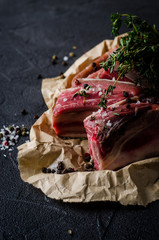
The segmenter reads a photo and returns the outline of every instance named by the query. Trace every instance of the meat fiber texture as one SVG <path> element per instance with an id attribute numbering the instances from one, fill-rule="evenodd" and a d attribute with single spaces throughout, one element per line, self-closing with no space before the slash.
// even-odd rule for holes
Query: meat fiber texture
<path id="1" fill-rule="evenodd" d="M 65 137 L 86 137 L 86 134 L 83 123 L 83 120 L 93 112 L 99 109 L 98 103 L 99 104 L 101 96 L 104 94 L 109 85 L 115 83 L 111 80 L 97 79 L 82 79 L 78 81 L 78 86 L 63 90 L 59 96 L 56 103 L 53 113 L 53 127 L 57 135 Z M 114 90 L 112 95 L 107 99 L 107 106 L 114 104 L 114 103 L 123 101 L 126 98 L 122 92 L 126 92 L 127 97 L 131 97 L 138 96 L 141 92 L 141 87 L 135 87 L 134 84 L 123 82 L 119 82 Z M 87 84 L 90 88 L 86 90 L 84 87 Z M 81 96 L 83 92 L 86 95 Z"/>
<path id="2" fill-rule="evenodd" d="M 159 156 L 159 105 L 148 103 L 138 103 L 125 104 L 121 105 L 114 104 L 113 109 L 100 110 L 88 117 L 84 121 L 84 125 L 86 129 L 89 141 L 89 147 L 91 155 L 94 160 L 95 165 L 96 169 L 104 169 L 115 170 L 134 162 L 139 161 L 143 159 L 152 157 Z"/>
<path id="3" fill-rule="evenodd" d="M 52 126 L 52 107 L 54 107 L 56 101 L 62 90 L 71 86 L 71 82 L 74 76 L 89 65 L 92 61 L 106 52 L 113 46 L 117 45 L 121 37 L 118 37 L 114 40 L 105 40 L 96 46 L 78 59 L 64 74 L 67 78 L 63 79 L 59 77 L 43 80 L 42 85 L 42 91 L 44 99 L 49 109 L 35 122 L 31 129 L 30 136 L 30 142 L 24 144 L 18 147 L 18 156 L 20 175 L 23 180 L 42 190 L 44 194 L 51 198 L 58 199 L 69 202 L 113 201 L 117 201 L 125 205 L 146 205 L 151 202 L 159 199 L 159 157 L 145 159 L 142 161 L 131 164 L 117 171 L 107 170 L 102 170 L 91 172 L 82 172 L 81 164 L 83 160 L 83 154 L 88 152 L 88 140 L 72 139 L 65 140 L 57 136 Z M 45 174 L 41 172 L 41 167 L 47 167 L 56 168 L 58 161 L 63 161 L 66 167 L 73 167 L 79 170 L 78 172 L 63 174 Z"/>

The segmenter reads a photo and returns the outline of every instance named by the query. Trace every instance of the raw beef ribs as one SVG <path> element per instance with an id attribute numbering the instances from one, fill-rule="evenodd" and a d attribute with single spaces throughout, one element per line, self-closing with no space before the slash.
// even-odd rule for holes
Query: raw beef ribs
<path id="1" fill-rule="evenodd" d="M 159 154 L 159 105 L 152 104 L 148 103 L 142 103 L 138 101 L 137 103 L 126 104 L 118 106 L 118 104 L 112 109 L 109 108 L 105 110 L 99 110 L 86 118 L 84 121 L 84 126 L 86 130 L 89 143 L 89 150 L 91 155 L 94 160 L 95 168 L 101 170 L 105 169 L 116 170 L 124 166 L 129 164 L 146 158 L 158 156 Z"/>
<path id="2" fill-rule="evenodd" d="M 101 96 L 103 95 L 108 87 L 112 82 L 112 80 L 106 80 L 90 79 L 92 80 L 84 79 L 80 79 L 80 87 L 74 87 L 67 89 L 63 90 L 57 100 L 55 107 L 53 111 L 53 127 L 57 135 L 67 137 L 82 137 L 86 136 L 86 132 L 83 124 L 83 120 L 93 112 L 99 109 L 98 103 L 99 104 Z M 141 91 L 141 87 L 135 87 L 134 84 L 130 83 L 123 82 L 119 82 L 114 90 L 112 95 L 107 98 L 107 106 L 111 105 L 117 102 L 121 103 L 124 99 L 133 97 L 139 95 Z"/>

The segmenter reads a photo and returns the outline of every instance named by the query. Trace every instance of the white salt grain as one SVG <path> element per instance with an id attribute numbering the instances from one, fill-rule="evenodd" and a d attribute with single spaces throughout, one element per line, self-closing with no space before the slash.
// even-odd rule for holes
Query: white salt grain
<path id="1" fill-rule="evenodd" d="M 68 56 L 64 56 L 63 59 L 63 61 L 68 61 Z"/>
<path id="2" fill-rule="evenodd" d="M 106 125 L 106 126 L 111 127 L 112 125 L 112 123 L 110 121 L 109 119 Z"/>

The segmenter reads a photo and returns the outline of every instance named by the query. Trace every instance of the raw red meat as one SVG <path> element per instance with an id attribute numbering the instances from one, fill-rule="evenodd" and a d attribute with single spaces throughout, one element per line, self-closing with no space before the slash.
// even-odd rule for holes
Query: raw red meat
<path id="1" fill-rule="evenodd" d="M 96 59 L 93 60 L 86 68 L 81 71 L 76 75 L 75 76 L 72 80 L 72 84 L 74 84 L 74 82 L 80 78 L 85 78 L 90 74 L 94 72 L 95 72 L 101 68 L 99 64 L 102 62 L 105 62 L 112 52 L 116 50 L 117 48 L 117 46 L 113 48 L 108 51 L 101 56 Z"/>
<path id="2" fill-rule="evenodd" d="M 138 101 L 137 103 L 128 104 L 120 105 L 119 107 L 117 103 L 115 109 L 111 110 L 109 109 L 103 110 L 99 110 L 86 118 L 84 121 L 84 126 L 87 132 L 87 136 L 89 141 L 89 147 L 90 153 L 93 159 L 95 164 L 95 168 L 101 170 L 105 169 L 116 170 L 133 162 L 145 159 L 145 158 L 154 157 L 159 155 L 159 105 L 148 103 L 142 103 Z"/>
<path id="3" fill-rule="evenodd" d="M 80 137 L 87 136 L 83 125 L 83 120 L 93 112 L 98 110 L 99 108 L 98 104 L 102 95 L 103 95 L 108 87 L 112 82 L 108 80 L 100 80 L 94 79 L 90 80 L 84 79 L 80 79 L 80 87 L 66 89 L 62 91 L 56 103 L 53 113 L 53 127 L 57 135 L 61 136 L 74 137 Z M 141 87 L 136 87 L 130 83 L 119 82 L 114 90 L 112 95 L 107 98 L 107 104 L 108 106 L 121 101 L 128 97 L 131 97 L 139 95 L 141 91 Z M 86 83 L 90 87 L 87 91 L 84 87 Z M 123 93 L 123 91 L 127 92 L 126 97 Z M 87 96 L 82 96 L 83 94 Z"/>

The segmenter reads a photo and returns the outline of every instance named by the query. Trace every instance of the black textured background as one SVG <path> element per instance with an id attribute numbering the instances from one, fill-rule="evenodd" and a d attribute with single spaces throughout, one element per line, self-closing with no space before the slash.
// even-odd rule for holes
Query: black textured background
<path id="1" fill-rule="evenodd" d="M 41 92 L 41 79 L 37 79 L 37 75 L 40 74 L 44 77 L 53 77 L 59 75 L 59 72 L 64 72 L 73 62 L 78 57 L 98 43 L 107 38 L 111 38 L 110 14 L 115 12 L 136 14 L 152 23 L 156 23 L 159 28 L 159 1 L 149 0 L 139 1 L 87 0 L 81 0 L 77 1 L 73 0 L 49 0 L 45 1 L 39 0 L 0 0 L 0 128 L 12 124 L 22 125 L 23 124 L 29 128 L 35 121 L 33 118 L 34 114 L 41 115 L 47 108 L 43 100 Z M 137 206 L 129 206 L 125 207 L 117 203 L 109 203 L 69 204 L 47 198 L 41 191 L 26 183 L 21 180 L 18 168 L 17 157 L 17 150 L 15 150 L 10 157 L 7 151 L 0 151 L 0 239 L 10 240 L 69 239 L 91 239 L 95 240 L 112 239 L 134 240 L 147 239 L 159 239 L 159 200 L 150 204 L 145 208 Z M 69 66 L 61 66 L 62 58 L 71 51 L 73 45 L 77 45 L 76 57 L 69 61 Z M 54 53 L 59 57 L 58 64 L 54 65 L 51 64 L 51 58 Z M 24 116 L 20 113 L 22 108 L 26 109 L 28 114 Z M 28 138 L 21 138 L 19 144 L 25 142 Z M 66 232 L 71 229 L 73 233 L 71 236 Z"/>

